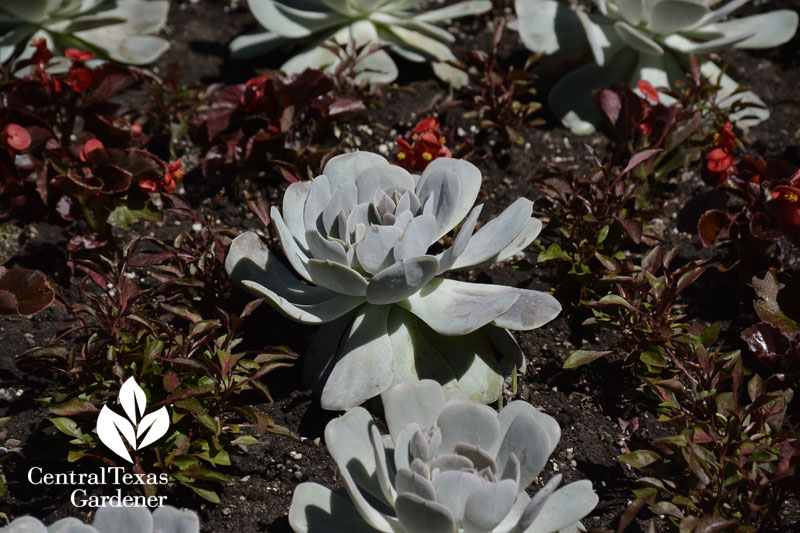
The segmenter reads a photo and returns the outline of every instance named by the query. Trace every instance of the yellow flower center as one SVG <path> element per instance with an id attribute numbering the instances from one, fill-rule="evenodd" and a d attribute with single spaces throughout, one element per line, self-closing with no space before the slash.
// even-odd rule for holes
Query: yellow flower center
<path id="1" fill-rule="evenodd" d="M 793 203 L 797 202 L 799 198 L 797 194 L 793 192 L 784 192 L 783 197 L 783 199 L 791 203 Z"/>
<path id="2" fill-rule="evenodd" d="M 403 152 L 401 152 L 397 154 L 397 159 L 399 160 L 403 160 L 406 158 L 406 154 Z"/>
<path id="3" fill-rule="evenodd" d="M 433 157 L 431 153 L 427 152 L 424 152 L 421 157 L 427 161 L 431 161 Z"/>
<path id="4" fill-rule="evenodd" d="M 412 140 L 416 141 L 419 137 L 420 136 L 416 133 L 415 132 L 412 136 Z"/>

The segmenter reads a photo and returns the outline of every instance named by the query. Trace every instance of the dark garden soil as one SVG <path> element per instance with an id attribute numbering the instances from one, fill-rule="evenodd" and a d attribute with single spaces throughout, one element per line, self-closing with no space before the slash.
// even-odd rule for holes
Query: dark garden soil
<path id="1" fill-rule="evenodd" d="M 518 391 L 560 423 L 564 435 L 543 474 L 543 480 L 561 472 L 566 482 L 584 478 L 592 480 L 601 502 L 584 524 L 590 529 L 615 529 L 621 513 L 631 503 L 635 474 L 615 460 L 623 450 L 619 420 L 638 416 L 642 425 L 638 438 L 660 433 L 652 411 L 655 402 L 629 398 L 631 375 L 618 363 L 601 361 L 577 370 L 563 370 L 562 363 L 573 350 L 581 347 L 602 348 L 612 341 L 561 317 L 545 327 L 516 335 L 528 359 L 528 365 Z M 210 504 L 183 489 L 167 489 L 168 503 L 198 510 L 204 532 L 226 531 L 284 533 L 290 531 L 286 517 L 294 487 L 301 481 L 315 481 L 333 488 L 340 485 L 336 469 L 321 440 L 325 423 L 337 414 L 322 411 L 312 393 L 304 389 L 298 368 L 278 371 L 265 379 L 276 401 L 261 407 L 277 421 L 302 437 L 296 440 L 274 436 L 232 458 L 234 464 L 223 471 L 235 480 L 220 491 L 221 504 Z M 590 169 L 592 164 L 584 144 L 601 152 L 609 140 L 602 132 L 585 138 L 572 135 L 543 110 L 548 125 L 523 131 L 526 143 L 504 147 L 499 138 L 476 130 L 460 108 L 445 106 L 454 96 L 437 81 L 419 81 L 430 77 L 425 69 L 402 62 L 400 84 L 409 90 L 385 92 L 385 106 L 372 110 L 363 124 L 346 125 L 341 134 L 341 147 L 378 151 L 422 117 L 436 113 L 445 126 L 455 128 L 455 142 L 473 138 L 478 154 L 492 156 L 478 165 L 484 174 L 485 216 L 497 213 L 520 195 L 533 199 L 541 197 L 532 178 L 552 164 L 569 169 Z M 14 366 L 14 355 L 48 341 L 56 331 L 62 311 L 53 307 L 32 318 L 0 318 L 0 415 L 13 417 L 0 434 L 0 455 L 17 451 L 2 467 L 8 489 L 0 501 L 0 524 L 29 513 L 47 522 L 76 513 L 69 501 L 70 488 L 32 486 L 25 476 L 34 465 L 53 472 L 92 467 L 66 463 L 67 440 L 47 421 L 48 412 L 35 401 L 55 385 L 52 375 L 24 373 Z M 174 2 L 166 34 L 173 46 L 157 65 L 162 69 L 177 62 L 187 83 L 240 83 L 254 75 L 256 63 L 234 64 L 226 60 L 229 39 L 254 26 L 244 1 Z M 800 106 L 800 37 L 780 49 L 762 53 L 736 51 L 725 56 L 735 79 L 754 88 L 772 108 L 772 118 L 747 134 L 759 152 L 800 164 Z M 694 171 L 672 175 L 662 194 L 663 215 L 657 222 L 663 226 L 666 245 L 679 247 L 678 262 L 709 256 L 696 235 L 697 217 L 714 200 Z M 722 321 L 729 348 L 744 348 L 738 337 L 743 327 L 756 322 L 749 295 L 729 291 L 733 275 L 711 270 L 687 294 L 690 315 L 706 322 Z M 58 227 L 43 223 L 27 225 L 25 250 L 13 266 L 41 269 L 53 279 L 67 299 L 74 295 L 65 266 L 66 233 Z M 312 329 L 299 326 L 268 310 L 259 310 L 251 319 L 245 342 L 252 344 L 288 345 L 302 355 Z M 558 282 L 549 268 L 516 270 L 504 263 L 471 274 L 478 281 L 547 290 Z M 456 28 L 462 48 L 489 48 L 494 21 L 483 19 L 460 23 Z M 222 223 L 240 229 L 260 226 L 242 203 L 224 199 L 217 214 Z M 185 180 L 186 195 L 197 208 L 216 192 L 218 184 L 204 182 L 196 169 Z M 169 218 L 164 225 L 137 225 L 134 231 L 168 237 L 190 228 Z M 519 64 L 527 54 L 513 33 L 509 34 L 503 59 Z M 800 531 L 800 512 L 796 501 L 785 504 L 784 531 Z M 279 199 L 285 184 L 281 182 L 252 183 L 272 200 Z M 258 64 L 279 67 L 278 53 Z M 535 265 L 536 249 L 532 245 L 526 258 Z M 190 169 L 197 164 L 188 153 L 183 164 Z M 644 531 L 644 521 L 634 524 L 628 531 Z M 792 1 L 775 1 L 769 7 L 791 6 Z"/>

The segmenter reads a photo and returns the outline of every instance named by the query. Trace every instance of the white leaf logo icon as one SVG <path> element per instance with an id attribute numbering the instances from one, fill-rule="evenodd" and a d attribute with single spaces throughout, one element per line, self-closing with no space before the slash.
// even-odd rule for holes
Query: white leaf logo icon
<path id="1" fill-rule="evenodd" d="M 126 441 L 134 451 L 145 447 L 162 437 L 167 431 L 169 427 L 169 414 L 165 406 L 143 417 L 146 406 L 146 395 L 132 376 L 123 385 L 120 390 L 119 400 L 128 419 L 116 413 L 106 406 L 102 408 L 97 420 L 97 432 L 101 441 L 116 454 L 127 461 L 134 463 L 124 442 Z"/>

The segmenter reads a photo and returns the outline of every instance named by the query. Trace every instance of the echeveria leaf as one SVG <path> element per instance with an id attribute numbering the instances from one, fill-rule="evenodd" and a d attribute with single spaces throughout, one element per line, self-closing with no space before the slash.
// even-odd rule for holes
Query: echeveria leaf
<path id="1" fill-rule="evenodd" d="M 390 386 L 393 380 L 394 373 L 392 365 L 391 344 L 387 334 L 388 306 L 380 306 L 364 305 L 357 311 L 341 348 L 336 364 L 332 370 L 322 391 L 321 400 L 322 407 L 329 410 L 345 410 L 360 404 L 372 397 L 380 394 Z M 374 356 L 381 353 L 381 357 Z"/>
<path id="2" fill-rule="evenodd" d="M 395 386 L 383 393 L 381 398 L 384 406 L 384 413 L 391 436 L 396 439 L 403 427 L 413 422 L 422 427 L 432 427 L 436 422 L 441 411 L 445 405 L 445 398 L 441 387 L 437 382 L 430 380 L 422 380 L 416 383 L 405 383 Z"/>
<path id="3" fill-rule="evenodd" d="M 490 449 L 499 436 L 500 428 L 496 413 L 490 407 L 476 403 L 462 402 L 445 406 L 440 413 L 436 423 L 442 432 L 442 442 L 439 449 L 440 454 L 452 453 L 458 443 L 468 444 L 486 449 Z"/>
<path id="4" fill-rule="evenodd" d="M 398 496 L 396 504 L 397 515 L 400 520 L 409 531 L 417 531 L 429 533 L 453 533 L 456 525 L 452 514 L 447 507 L 439 503 L 425 500 L 413 494 L 403 494 Z"/>
<path id="5" fill-rule="evenodd" d="M 577 522 L 586 516 L 597 504 L 599 499 L 592 489 L 591 481 L 581 480 L 567 485 L 556 491 L 547 499 L 537 517 L 531 525 L 529 531 L 558 531 Z"/>
<path id="6" fill-rule="evenodd" d="M 509 512 L 514 504 L 518 489 L 517 482 L 507 479 L 480 488 L 472 493 L 466 503 L 464 514 L 464 526 L 466 531 L 492 531 L 503 519 Z"/>
<path id="7" fill-rule="evenodd" d="M 506 291 L 504 286 L 482 285 L 446 279 L 436 278 L 431 281 L 416 294 L 410 296 L 399 304 L 417 316 L 436 332 L 445 335 L 464 335 L 476 330 L 491 322 L 510 309 L 520 296 L 513 291 Z"/>
<path id="8" fill-rule="evenodd" d="M 385 305 L 399 302 L 415 294 L 435 276 L 438 271 L 438 260 L 432 256 L 420 256 L 400 260 L 377 274 L 370 281 L 366 288 L 366 298 L 369 303 L 377 305 Z"/>
<path id="9" fill-rule="evenodd" d="M 306 482 L 297 486 L 294 493 L 289 511 L 288 520 L 294 532 L 301 533 L 313 533 L 317 531 L 324 531 L 332 533 L 373 533 L 377 531 L 366 523 L 346 495 L 338 494 L 319 484 Z"/>

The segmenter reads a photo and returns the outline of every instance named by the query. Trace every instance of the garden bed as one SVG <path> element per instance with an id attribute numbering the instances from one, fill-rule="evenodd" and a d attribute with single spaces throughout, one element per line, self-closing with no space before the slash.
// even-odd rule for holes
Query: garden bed
<path id="1" fill-rule="evenodd" d="M 566 482 L 589 478 L 601 502 L 583 522 L 588 530 L 613 530 L 632 501 L 638 473 L 616 460 L 633 443 L 666 434 L 652 403 L 629 400 L 636 379 L 618 359 L 603 359 L 571 371 L 561 366 L 574 350 L 606 350 L 614 341 L 614 334 L 584 327 L 575 315 L 563 314 L 544 327 L 514 334 L 527 358 L 528 368 L 519 378 L 518 393 L 559 422 L 563 435 L 543 474 L 544 480 L 560 472 Z M 520 196 L 536 201 L 538 214 L 546 204 L 536 178 L 553 166 L 580 172 L 592 172 L 594 163 L 586 145 L 602 155 L 611 141 L 605 131 L 583 137 L 572 134 L 544 107 L 537 116 L 547 120 L 544 126 L 524 128 L 522 142 L 507 144 L 495 132 L 477 129 L 462 107 L 448 105 L 460 96 L 429 77 L 425 66 L 400 63 L 399 89 L 386 89 L 382 95 L 384 104 L 369 109 L 364 120 L 339 125 L 338 147 L 394 154 L 393 141 L 426 116 L 436 115 L 443 126 L 453 129 L 453 144 L 471 139 L 475 149 L 474 161 L 482 173 L 483 220 L 495 215 Z M 296 484 L 311 480 L 333 488 L 341 485 L 339 474 L 324 445 L 323 428 L 337 413 L 323 411 L 313 393 L 304 386 L 299 365 L 274 371 L 264 379 L 275 401 L 267 404 L 253 393 L 252 400 L 278 424 L 299 435 L 301 440 L 266 434 L 260 443 L 231 456 L 233 465 L 220 469 L 234 481 L 218 489 L 220 504 L 209 503 L 180 486 L 165 489 L 169 504 L 197 510 L 204 531 L 261 531 L 283 533 L 291 531 L 286 517 Z M 13 417 L 0 432 L 0 444 L 16 455 L 1 466 L 8 490 L 0 499 L 0 523 L 29 513 L 46 522 L 77 514 L 68 499 L 72 488 L 31 487 L 26 478 L 31 467 L 46 465 L 47 471 L 69 471 L 76 466 L 65 462 L 64 437 L 46 420 L 52 416 L 36 399 L 64 382 L 47 372 L 19 370 L 13 356 L 49 341 L 66 313 L 56 305 L 31 318 L 0 317 L 0 417 Z M 255 75 L 258 65 L 279 66 L 278 53 L 260 62 L 234 63 L 227 59 L 226 42 L 254 25 L 245 4 L 202 1 L 173 3 L 168 27 L 163 32 L 173 46 L 156 64 L 161 71 L 176 62 L 186 84 L 242 83 Z M 760 53 L 737 51 L 722 55 L 737 79 L 762 96 L 772 110 L 772 118 L 746 133 L 751 150 L 799 164 L 800 106 L 796 105 L 800 89 L 799 36 L 779 49 Z M 704 248 L 696 232 L 700 213 L 717 205 L 718 198 L 700 178 L 698 163 L 687 169 L 671 173 L 663 185 L 660 211 L 652 222 L 662 227 L 664 249 L 677 248 L 676 264 L 716 257 L 714 248 Z M 734 272 L 712 270 L 708 271 L 684 294 L 688 317 L 706 323 L 721 322 L 722 342 L 727 349 L 742 349 L 748 362 L 756 364 L 739 333 L 758 321 L 751 294 Z M 78 296 L 65 260 L 67 231 L 56 224 L 10 219 L 25 230 L 25 251 L 6 266 L 42 270 L 68 301 Z M 509 262 L 469 271 L 462 279 L 546 291 L 560 282 L 554 263 L 536 264 L 537 248 L 533 245 L 524 252 L 529 267 Z M 247 321 L 243 331 L 246 346 L 285 345 L 302 356 L 315 328 L 298 325 L 262 305 Z M 202 177 L 197 149 L 179 144 L 186 174 L 183 193 L 195 209 L 206 208 L 223 183 Z M 499 19 L 486 17 L 454 23 L 459 48 L 487 50 Z M 213 213 L 219 224 L 240 231 L 264 226 L 230 190 Z M 147 234 L 166 240 L 193 228 L 189 219 L 168 216 L 164 224 L 137 222 L 122 239 Z M 269 177 L 253 178 L 241 187 L 262 193 L 277 206 L 287 183 Z M 781 508 L 781 532 L 800 531 L 800 509 L 796 494 Z M 501 59 L 519 64 L 527 54 L 514 32 L 509 32 L 502 50 Z M 628 443 L 619 422 L 638 417 L 640 428 Z M 241 309 L 250 297 L 237 288 L 226 308 Z M 643 510 L 628 532 L 645 531 L 649 513 Z M 796 400 L 789 406 L 787 424 L 797 424 Z M 632 250 L 633 257 L 642 257 L 645 245 Z M 547 227 L 541 239 L 553 241 Z"/>

